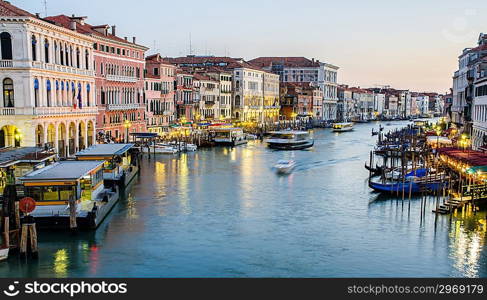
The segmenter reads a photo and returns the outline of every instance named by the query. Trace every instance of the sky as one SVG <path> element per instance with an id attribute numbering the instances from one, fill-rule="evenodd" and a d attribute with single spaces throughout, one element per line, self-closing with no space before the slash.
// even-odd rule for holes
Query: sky
<path id="1" fill-rule="evenodd" d="M 338 82 L 352 86 L 371 87 L 378 85 L 389 85 L 396 88 L 417 91 L 447 92 L 452 85 L 452 76 L 458 65 L 457 59 L 464 48 L 475 47 L 480 32 L 487 32 L 487 0 L 336 0 L 332 1 L 324 0 L 277 1 L 261 0 L 232 1 L 228 0 L 188 0 L 182 1 L 134 0 L 9 0 L 13 4 L 33 13 L 39 12 L 44 17 L 46 10 L 43 2 L 47 2 L 47 15 L 70 14 L 88 16 L 87 22 L 93 25 L 108 24 L 117 26 L 117 35 L 124 37 L 136 36 L 138 43 L 150 47 L 149 54 L 158 52 L 165 56 L 182 56 L 190 54 L 239 57 L 249 60 L 261 56 L 302 56 L 316 59 L 339 66 Z"/>

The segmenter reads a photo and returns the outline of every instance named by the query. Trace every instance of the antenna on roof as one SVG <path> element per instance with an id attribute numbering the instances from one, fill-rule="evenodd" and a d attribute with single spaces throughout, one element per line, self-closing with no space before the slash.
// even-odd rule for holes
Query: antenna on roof
<path id="1" fill-rule="evenodd" d="M 192 55 L 192 42 L 191 31 L 189 34 L 189 55 Z"/>
<path id="2" fill-rule="evenodd" d="M 47 4 L 47 0 L 43 0 L 44 9 L 45 15 L 46 18 L 48 15 Z"/>

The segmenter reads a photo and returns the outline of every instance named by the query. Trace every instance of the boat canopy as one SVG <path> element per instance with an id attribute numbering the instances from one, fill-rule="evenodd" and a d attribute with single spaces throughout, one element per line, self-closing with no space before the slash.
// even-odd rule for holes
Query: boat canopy
<path id="1" fill-rule="evenodd" d="M 105 161 L 60 161 L 48 166 L 38 170 L 30 173 L 19 179 L 24 183 L 29 182 L 45 182 L 54 181 L 58 182 L 69 181 L 76 181 L 82 178 L 87 175 L 94 173 L 100 170 L 104 166 Z"/>
<path id="2" fill-rule="evenodd" d="M 96 144 L 75 154 L 76 157 L 80 159 L 84 159 L 96 157 L 97 158 L 111 158 L 118 155 L 123 155 L 133 148 L 135 144 Z"/>

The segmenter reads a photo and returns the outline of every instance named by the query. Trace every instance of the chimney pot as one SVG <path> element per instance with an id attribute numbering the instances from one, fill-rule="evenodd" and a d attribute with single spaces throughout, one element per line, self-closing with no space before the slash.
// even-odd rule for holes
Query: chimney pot
<path id="1" fill-rule="evenodd" d="M 124 37 L 125 41 L 129 40 L 128 39 L 128 37 Z"/>
<path id="2" fill-rule="evenodd" d="M 136 42 L 136 37 L 134 35 L 133 40 L 134 45 Z"/>
<path id="3" fill-rule="evenodd" d="M 37 18 L 40 18 L 40 13 L 37 13 L 35 14 Z"/>
<path id="4" fill-rule="evenodd" d="M 114 25 L 111 27 L 112 31 L 112 35 L 115 36 L 116 36 L 116 25 Z"/>

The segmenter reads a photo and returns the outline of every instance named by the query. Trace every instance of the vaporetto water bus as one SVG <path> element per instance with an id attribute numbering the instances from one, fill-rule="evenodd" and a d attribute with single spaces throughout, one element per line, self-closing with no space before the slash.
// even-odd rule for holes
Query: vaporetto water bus
<path id="1" fill-rule="evenodd" d="M 105 187 L 103 177 L 105 161 L 61 161 L 25 175 L 20 180 L 24 187 L 24 195 L 33 198 L 36 203 L 36 209 L 30 214 L 35 218 L 38 228 L 61 229 L 96 229 L 109 213 L 119 198 L 119 186 Z"/>
<path id="2" fill-rule="evenodd" d="M 301 150 L 313 147 L 314 145 L 314 141 L 310 136 L 309 132 L 305 131 L 276 131 L 274 132 L 270 132 L 270 136 L 266 141 L 269 148 L 280 150 Z"/>
<path id="3" fill-rule="evenodd" d="M 337 123 L 333 124 L 333 131 L 336 132 L 343 132 L 352 131 L 353 129 L 353 123 Z"/>

